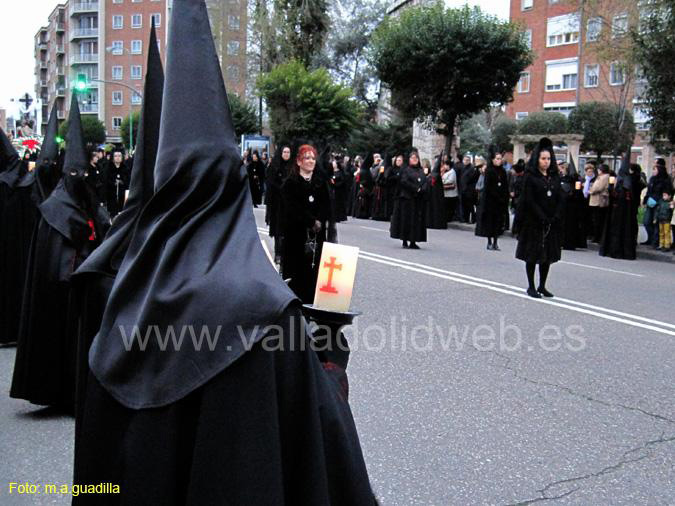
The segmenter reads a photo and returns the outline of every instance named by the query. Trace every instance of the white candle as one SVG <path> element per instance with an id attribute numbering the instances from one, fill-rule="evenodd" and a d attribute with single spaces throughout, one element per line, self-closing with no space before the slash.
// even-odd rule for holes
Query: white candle
<path id="1" fill-rule="evenodd" d="M 352 295 L 359 252 L 359 248 L 325 242 L 323 246 L 314 300 L 314 307 L 321 309 L 338 312 L 345 312 L 349 311 Z"/>

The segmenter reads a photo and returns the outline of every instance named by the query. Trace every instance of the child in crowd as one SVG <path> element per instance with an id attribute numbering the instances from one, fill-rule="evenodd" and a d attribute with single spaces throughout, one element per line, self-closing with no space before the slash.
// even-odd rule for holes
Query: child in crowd
<path id="1" fill-rule="evenodd" d="M 671 221 L 673 217 L 673 204 L 671 201 L 671 197 L 669 193 L 664 192 L 662 195 L 662 199 L 657 206 L 656 218 L 659 224 L 659 250 L 664 251 L 669 250 L 672 244 L 671 229 Z"/>

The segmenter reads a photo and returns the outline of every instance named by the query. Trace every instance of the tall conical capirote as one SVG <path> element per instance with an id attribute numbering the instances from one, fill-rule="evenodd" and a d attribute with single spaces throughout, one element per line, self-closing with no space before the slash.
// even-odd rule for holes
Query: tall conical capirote
<path id="1" fill-rule="evenodd" d="M 55 103 L 51 110 L 46 132 L 46 134 L 43 140 L 40 153 L 40 161 L 44 162 L 46 159 L 50 162 L 56 162 L 58 155 L 58 145 L 57 141 L 58 133 L 58 128 L 57 107 Z"/>
<path id="2" fill-rule="evenodd" d="M 73 91 L 68 122 L 68 129 L 66 137 L 66 150 L 62 173 L 67 174 L 74 170 L 79 172 L 83 172 L 87 169 L 88 161 L 84 140 L 78 100 L 75 92 Z"/>
<path id="3" fill-rule="evenodd" d="M 616 186 L 617 188 L 622 187 L 626 190 L 632 190 L 632 180 L 630 175 L 631 157 L 632 146 L 629 146 L 626 150 L 625 154 L 622 160 L 618 175 L 618 180 Z"/>
<path id="4" fill-rule="evenodd" d="M 78 269 L 77 274 L 95 272 L 110 276 L 116 275 L 129 245 L 141 210 L 154 194 L 154 173 L 158 147 L 163 95 L 164 75 L 161 59 L 157 45 L 156 31 L 153 20 L 150 35 L 141 117 L 138 132 L 138 138 L 131 176 L 129 195 L 123 210 L 114 220 L 103 242 Z"/>
<path id="5" fill-rule="evenodd" d="M 14 163 L 19 160 L 19 156 L 16 150 L 6 134 L 2 128 L 0 128 L 0 173 L 9 170 Z"/>
<path id="6" fill-rule="evenodd" d="M 266 327 L 277 323 L 290 304 L 297 300 L 266 257 L 257 232 L 248 182 L 234 138 L 234 131 L 221 72 L 212 37 L 206 6 L 203 0 L 174 0 L 170 26 L 158 153 L 155 169 L 155 193 L 141 211 L 134 234 L 115 280 L 99 331 L 90 350 L 89 361 L 92 372 L 101 384 L 115 399 L 126 407 L 136 409 L 164 406 L 181 399 L 227 368 L 263 337 Z M 156 340 L 149 340 L 144 350 L 129 340 L 135 329 L 141 332 L 195 332 L 197 337 L 207 332 L 217 340 L 201 347 L 186 342 L 178 349 L 162 350 Z"/>

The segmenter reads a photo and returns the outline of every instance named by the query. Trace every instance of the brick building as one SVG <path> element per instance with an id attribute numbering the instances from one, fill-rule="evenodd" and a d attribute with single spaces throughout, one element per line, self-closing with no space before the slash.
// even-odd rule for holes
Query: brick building
<path id="1" fill-rule="evenodd" d="M 140 111 L 147 58 L 147 48 L 151 23 L 154 18 L 161 57 L 165 59 L 168 22 L 171 14 L 172 0 L 71 0 L 57 6 L 49 17 L 49 23 L 35 34 L 36 92 L 43 102 L 42 125 L 44 132 L 51 107 L 56 102 L 60 120 L 67 118 L 72 87 L 79 77 L 84 76 L 88 83 L 88 89 L 77 96 L 82 115 L 96 115 L 105 125 L 107 142 L 121 142 L 120 129 L 123 119 L 133 111 Z M 243 0 L 207 0 L 227 88 L 242 95 L 245 91 L 246 51 L 246 14 L 247 2 Z"/>
<path id="2" fill-rule="evenodd" d="M 633 159 L 645 167 L 650 167 L 656 154 L 646 139 L 649 117 L 640 106 L 640 92 L 644 85 L 635 69 L 623 69 L 619 62 L 611 63 L 599 56 L 598 44 L 620 44 L 626 33 L 632 13 L 626 12 L 624 2 L 606 1 L 606 11 L 593 13 L 581 13 L 573 3 L 560 0 L 510 0 L 510 20 L 523 26 L 526 30 L 526 36 L 535 55 L 535 61 L 522 75 L 514 94 L 514 99 L 506 108 L 507 115 L 519 120 L 536 111 L 556 111 L 568 115 L 580 103 L 595 101 L 623 104 L 633 112 L 638 132 L 633 147 Z"/>

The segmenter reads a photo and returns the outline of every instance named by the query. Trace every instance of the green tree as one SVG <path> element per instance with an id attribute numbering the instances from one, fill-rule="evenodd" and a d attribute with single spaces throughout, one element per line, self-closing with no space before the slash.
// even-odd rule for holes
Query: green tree
<path id="1" fill-rule="evenodd" d="M 460 131 L 461 151 L 465 153 L 468 152 L 485 154 L 491 140 L 491 133 L 485 122 L 484 114 L 479 113 L 461 122 Z"/>
<path id="2" fill-rule="evenodd" d="M 447 136 L 447 151 L 453 144 L 454 128 L 456 121 L 488 108 L 495 103 L 503 104 L 510 101 L 521 73 L 533 60 L 523 34 L 516 25 L 500 21 L 477 8 L 447 9 L 441 3 L 428 7 L 408 7 L 397 17 L 389 16 L 374 32 L 372 58 L 380 78 L 391 90 L 393 104 L 405 114 L 432 125 L 438 133 Z"/>
<path id="3" fill-rule="evenodd" d="M 513 151 L 513 145 L 510 139 L 510 136 L 515 135 L 518 127 L 516 120 L 511 118 L 503 117 L 497 120 L 494 124 L 491 131 L 491 142 L 500 151 Z"/>
<path id="4" fill-rule="evenodd" d="M 132 136 L 133 146 L 130 146 L 130 115 L 126 116 L 123 120 L 120 129 L 120 135 L 123 144 L 127 150 L 133 149 L 136 145 L 138 141 L 138 130 L 141 116 L 139 111 L 134 111 L 131 116 L 133 120 L 133 134 Z"/>
<path id="5" fill-rule="evenodd" d="M 280 45 L 279 52 L 285 61 L 298 60 L 308 68 L 312 65 L 314 59 L 323 48 L 330 24 L 330 19 L 328 15 L 328 2 L 324 0 L 274 0 L 274 22 L 279 32 L 278 41 Z"/>
<path id="6" fill-rule="evenodd" d="M 382 125 L 369 121 L 364 120 L 353 128 L 346 146 L 348 153 L 366 155 L 371 152 L 379 152 L 384 156 L 385 153 L 392 155 L 402 153 L 412 145 L 412 130 L 410 124 L 398 122 L 393 122 Z"/>
<path id="7" fill-rule="evenodd" d="M 240 97 L 232 93 L 228 93 L 228 98 L 237 141 L 242 135 L 254 133 L 258 131 L 258 116 L 255 107 L 241 99 Z"/>
<path id="8" fill-rule="evenodd" d="M 622 111 L 621 107 L 614 103 L 606 102 L 589 102 L 581 104 L 572 111 L 569 117 L 569 128 L 571 132 L 583 134 L 584 138 L 582 149 L 595 152 L 599 160 L 603 154 L 611 153 L 616 155 L 620 153 L 633 143 L 636 131 L 632 113 L 628 111 Z"/>
<path id="9" fill-rule="evenodd" d="M 548 111 L 538 111 L 530 114 L 525 118 L 518 122 L 517 129 L 518 134 L 523 135 L 538 135 L 543 136 L 559 134 L 563 134 L 568 132 L 568 122 L 566 117 L 563 113 Z"/>
<path id="10" fill-rule="evenodd" d="M 329 73 L 324 69 L 308 71 L 300 61 L 294 61 L 279 66 L 258 79 L 258 89 L 267 102 L 270 118 L 270 126 L 275 135 L 277 142 L 285 142 L 301 138 L 321 144 L 327 143 L 340 144 L 347 140 L 350 130 L 360 119 L 362 110 L 360 105 L 353 99 L 351 89 L 333 83 Z"/>
<path id="11" fill-rule="evenodd" d="M 82 129 L 85 145 L 89 148 L 103 144 L 105 141 L 106 136 L 104 124 L 95 116 L 87 115 L 82 115 L 81 117 Z M 58 135 L 63 139 L 67 138 L 68 125 L 69 123 L 67 119 L 59 126 Z"/>
<path id="12" fill-rule="evenodd" d="M 654 145 L 662 150 L 671 149 L 675 146 L 675 72 L 672 64 L 675 60 L 675 0 L 659 0 L 652 3 L 652 7 L 657 7 L 649 13 L 642 30 L 634 30 L 633 37 L 641 65 L 643 77 L 648 85 L 646 90 L 642 97 L 644 104 L 650 115 L 651 140 Z"/>

